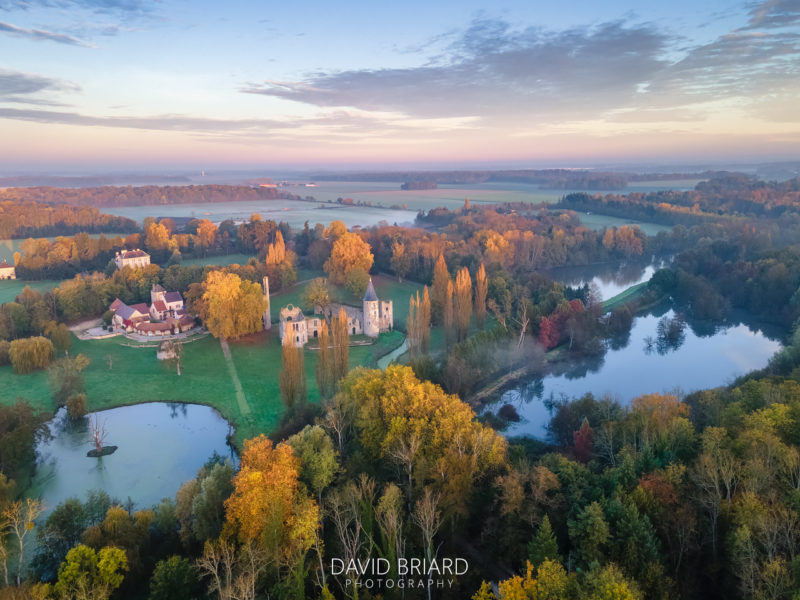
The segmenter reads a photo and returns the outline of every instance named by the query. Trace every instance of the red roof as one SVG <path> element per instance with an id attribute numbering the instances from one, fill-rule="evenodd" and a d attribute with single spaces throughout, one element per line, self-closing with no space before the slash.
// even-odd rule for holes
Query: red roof
<path id="1" fill-rule="evenodd" d="M 118 298 L 116 298 L 112 303 L 109 308 L 112 311 L 116 312 L 119 308 L 121 306 L 125 304 Z"/>
<path id="2" fill-rule="evenodd" d="M 132 308 L 143 314 L 145 314 L 149 313 L 149 307 L 144 303 L 137 303 L 139 304 L 130 305 L 131 307 Z"/>
<path id="3" fill-rule="evenodd" d="M 125 251 L 121 253 L 122 258 L 125 259 L 142 257 L 149 256 L 146 252 L 139 250 L 134 250 L 132 251 Z"/>
<path id="4" fill-rule="evenodd" d="M 163 312 L 167 310 L 166 304 L 162 301 L 161 300 L 157 300 L 157 301 L 153 303 L 153 307 L 159 312 Z"/>
<path id="5" fill-rule="evenodd" d="M 137 324 L 135 327 L 137 330 L 146 332 L 149 331 L 171 331 L 171 326 L 167 323 L 153 323 L 148 321 Z"/>
<path id="6" fill-rule="evenodd" d="M 0 261 L 0 269 L 14 268 L 13 265 L 9 264 L 4 259 L 1 263 Z"/>

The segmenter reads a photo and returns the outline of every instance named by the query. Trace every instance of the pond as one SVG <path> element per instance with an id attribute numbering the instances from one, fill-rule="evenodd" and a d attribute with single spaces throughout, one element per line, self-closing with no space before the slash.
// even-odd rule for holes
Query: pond
<path id="1" fill-rule="evenodd" d="M 586 284 L 594 283 L 600 291 L 603 300 L 608 300 L 635 285 L 649 280 L 657 270 L 669 266 L 670 260 L 654 260 L 650 262 L 635 262 L 609 263 L 600 265 L 555 267 L 547 270 L 546 274 L 554 280 L 565 285 L 575 288 L 579 288 Z"/>
<path id="2" fill-rule="evenodd" d="M 680 391 L 684 393 L 730 384 L 737 376 L 765 366 L 772 355 L 782 347 L 774 328 L 740 322 L 723 326 L 690 324 L 684 328 L 683 335 L 672 343 L 658 344 L 658 324 L 662 316 L 672 320 L 676 315 L 672 309 L 662 308 L 636 318 L 629 338 L 611 346 L 603 357 L 574 364 L 565 372 L 529 380 L 504 393 L 500 399 L 486 410 L 495 410 L 507 402 L 515 406 L 522 420 L 510 424 L 505 433 L 509 436 L 528 435 L 541 439 L 545 438 L 550 415 L 544 401 L 548 399 L 575 398 L 590 392 L 597 397 L 609 395 L 625 405 L 641 394 Z"/>
<path id="3" fill-rule="evenodd" d="M 39 444 L 37 469 L 30 495 L 44 500 L 48 513 L 68 497 L 76 497 L 85 501 L 86 492 L 93 489 L 104 489 L 110 496 L 124 502 L 130 497 L 137 509 L 149 508 L 165 497 L 173 497 L 183 482 L 194 477 L 199 469 L 214 452 L 236 459 L 226 441 L 230 425 L 213 409 L 203 405 L 153 402 L 92 413 L 78 423 L 70 423 L 63 408 L 50 423 L 52 439 Z M 105 444 L 119 446 L 115 453 L 99 459 L 86 457 L 93 447 L 88 418 L 96 415 L 107 432 Z"/>

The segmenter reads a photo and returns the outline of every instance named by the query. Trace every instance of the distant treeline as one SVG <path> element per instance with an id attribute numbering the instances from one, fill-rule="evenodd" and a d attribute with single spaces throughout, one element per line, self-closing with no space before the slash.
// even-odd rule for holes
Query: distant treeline
<path id="1" fill-rule="evenodd" d="M 0 177 L 0 187 L 25 187 L 48 186 L 73 187 L 89 187 L 115 185 L 166 183 L 187 183 L 191 181 L 187 176 L 153 175 L 122 175 L 69 176 L 27 175 L 22 176 Z"/>
<path id="2" fill-rule="evenodd" d="M 438 185 L 436 181 L 426 180 L 421 180 L 417 181 L 410 181 L 406 182 L 401 185 L 401 190 L 416 190 L 437 189 Z"/>
<path id="3" fill-rule="evenodd" d="M 695 224 L 702 221 L 715 220 L 724 217 L 741 216 L 763 218 L 779 218 L 784 214 L 797 212 L 800 201 L 800 178 L 791 179 L 780 183 L 759 181 L 739 173 L 725 173 L 706 181 L 701 181 L 692 191 L 663 191 L 648 193 L 631 193 L 624 195 L 592 195 L 584 193 L 567 194 L 558 205 L 560 207 L 671 225 L 680 224 Z"/>
<path id="4" fill-rule="evenodd" d="M 49 187 L 15 188 L 0 190 L 0 201 L 7 200 L 107 207 L 122 206 L 142 206 L 199 203 L 212 203 L 283 199 L 298 200 L 302 197 L 274 188 L 219 185 L 157 186 L 153 185 L 116 187 L 108 186 L 89 188 L 63 188 Z"/>
<path id="5" fill-rule="evenodd" d="M 96 233 L 103 232 L 133 232 L 139 230 L 139 225 L 131 219 L 102 213 L 95 208 L 83 206 L 79 207 L 64 205 L 52 205 L 36 202 L 31 197 L 6 199 L 10 190 L 0 191 L 0 239 L 21 238 L 36 236 L 70 235 L 80 232 Z"/>
<path id="6" fill-rule="evenodd" d="M 549 169 L 545 170 L 511 170 L 489 171 L 472 170 L 460 171 L 422 171 L 370 173 L 324 174 L 314 175 L 314 179 L 322 181 L 403 181 L 407 182 L 430 181 L 439 184 L 476 184 L 488 182 L 537 184 L 549 189 L 577 189 L 600 190 L 623 189 L 627 184 L 627 175 L 618 173 L 563 169 Z"/>

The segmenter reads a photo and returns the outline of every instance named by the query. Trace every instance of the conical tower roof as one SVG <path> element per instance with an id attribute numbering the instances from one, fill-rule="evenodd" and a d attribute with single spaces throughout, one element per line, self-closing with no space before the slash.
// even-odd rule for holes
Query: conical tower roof
<path id="1" fill-rule="evenodd" d="M 373 285 L 372 279 L 370 278 L 366 292 L 363 301 L 379 301 Z"/>

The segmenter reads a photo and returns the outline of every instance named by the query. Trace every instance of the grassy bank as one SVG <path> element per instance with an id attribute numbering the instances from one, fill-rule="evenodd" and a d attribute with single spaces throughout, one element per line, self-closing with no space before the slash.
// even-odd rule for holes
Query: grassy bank
<path id="1" fill-rule="evenodd" d="M 72 357 L 81 352 L 92 361 L 84 372 L 89 410 L 99 410 L 151 401 L 198 403 L 214 407 L 235 426 L 237 441 L 273 430 L 279 423 L 284 411 L 278 380 L 281 367 L 281 349 L 277 327 L 270 331 L 229 343 L 231 358 L 243 390 L 246 411 L 238 400 L 228 364 L 218 340 L 209 335 L 184 345 L 181 376 L 177 375 L 174 365 L 157 360 L 155 347 L 131 346 L 129 341 L 121 337 L 99 340 L 79 340 L 73 337 Z M 55 408 L 46 371 L 40 371 L 27 375 L 16 375 L 10 366 L 0 367 L 0 402 L 8 404 L 19 398 L 29 401 L 36 410 L 52 412 Z M 382 335 L 375 344 L 368 346 L 355 346 L 350 349 L 350 367 L 374 365 L 378 357 L 396 347 L 403 340 L 400 331 Z M 319 396 L 315 379 L 316 352 L 306 351 L 306 373 L 309 402 L 319 402 Z"/>

